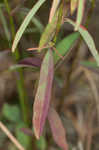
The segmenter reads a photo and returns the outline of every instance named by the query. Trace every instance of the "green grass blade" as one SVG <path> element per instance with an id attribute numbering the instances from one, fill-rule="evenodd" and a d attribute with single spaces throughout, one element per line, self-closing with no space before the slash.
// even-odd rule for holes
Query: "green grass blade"
<path id="1" fill-rule="evenodd" d="M 57 23 L 58 15 L 58 13 L 56 13 L 56 14 L 53 18 L 50 24 L 49 22 L 45 29 L 40 39 L 39 46 L 39 50 L 41 50 L 45 45 L 49 44 L 49 43 L 52 39 L 54 34 Z"/>
<path id="2" fill-rule="evenodd" d="M 16 34 L 12 47 L 12 52 L 14 52 L 20 39 L 22 36 L 22 35 L 24 32 L 26 28 L 30 22 L 32 18 L 41 6 L 46 0 L 39 0 L 33 7 L 29 12 L 27 16 L 25 18 L 19 29 Z"/>
<path id="3" fill-rule="evenodd" d="M 33 16 L 33 19 L 32 17 L 31 21 L 35 26 L 40 33 L 42 33 L 44 29 L 44 27 L 40 20 L 40 19 L 35 16 Z M 22 18 L 26 15 L 28 14 L 26 13 L 28 13 L 30 9 L 24 7 L 23 9 L 22 7 L 22 13 L 20 14 Z"/>
<path id="4" fill-rule="evenodd" d="M 85 4 L 85 0 L 78 0 L 78 5 L 77 18 L 76 22 L 75 31 L 77 31 L 82 21 L 83 17 Z"/>
<path id="5" fill-rule="evenodd" d="M 80 26 L 78 30 L 86 43 L 91 53 L 96 61 L 98 66 L 99 66 L 99 55 L 95 45 L 94 41 L 92 37 L 86 29 L 87 28 L 85 28 L 82 26 Z M 67 22 L 68 22 L 74 26 L 75 28 L 76 25 L 72 20 L 68 19 L 67 18 Z"/>
<path id="6" fill-rule="evenodd" d="M 5 16 L 4 17 L 1 7 L 0 10 L 0 19 L 2 23 L 6 37 L 9 42 L 11 39 L 10 33 L 8 28 Z"/>

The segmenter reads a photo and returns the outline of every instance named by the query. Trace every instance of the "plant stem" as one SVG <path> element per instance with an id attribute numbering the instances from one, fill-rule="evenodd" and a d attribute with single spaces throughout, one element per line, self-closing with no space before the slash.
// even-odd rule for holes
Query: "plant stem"
<path id="1" fill-rule="evenodd" d="M 17 87 L 19 97 L 20 107 L 21 105 L 22 114 L 24 122 L 28 128 L 29 126 L 30 128 L 31 123 L 30 114 L 30 106 L 29 108 L 28 98 L 24 87 L 24 83 L 23 70 L 21 69 L 17 69 L 16 73 L 18 78 L 17 79 L 16 81 Z M 12 40 L 14 40 L 15 34 L 15 28 L 14 24 L 13 19 L 10 13 L 11 13 L 11 10 L 9 5 L 8 0 L 4 0 L 4 1 L 9 17 L 10 24 L 12 36 Z M 18 50 L 19 49 L 16 49 L 13 55 L 14 58 L 16 62 L 20 59 L 20 54 Z M 32 149 L 32 138 L 30 137 L 28 137 L 28 141 L 29 141 L 28 145 L 28 149 L 32 150 L 30 149 Z"/>
<path id="2" fill-rule="evenodd" d="M 22 111 L 23 119 L 25 123 L 29 128 L 30 124 L 30 117 L 29 119 L 30 115 L 29 112 L 30 108 L 29 110 L 28 100 L 24 87 L 24 83 L 23 70 L 21 69 L 17 69 L 18 79 L 16 80 L 18 92 L 19 96 L 20 104 Z M 13 19 L 10 13 L 11 13 L 11 10 L 9 5 L 8 0 L 4 0 L 5 5 L 8 13 L 10 23 L 12 38 L 12 40 L 14 40 L 15 34 L 15 28 L 14 24 Z M 18 50 L 17 48 L 14 54 L 14 57 L 15 61 L 18 61 L 20 57 L 20 55 Z"/>

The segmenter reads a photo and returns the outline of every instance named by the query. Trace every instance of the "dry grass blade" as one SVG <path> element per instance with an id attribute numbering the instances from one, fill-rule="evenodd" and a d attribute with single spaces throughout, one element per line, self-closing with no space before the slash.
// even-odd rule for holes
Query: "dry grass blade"
<path id="1" fill-rule="evenodd" d="M 10 132 L 2 122 L 0 120 L 0 127 L 1 129 L 8 137 L 14 144 L 19 150 L 25 150 L 23 147 L 17 140 Z"/>

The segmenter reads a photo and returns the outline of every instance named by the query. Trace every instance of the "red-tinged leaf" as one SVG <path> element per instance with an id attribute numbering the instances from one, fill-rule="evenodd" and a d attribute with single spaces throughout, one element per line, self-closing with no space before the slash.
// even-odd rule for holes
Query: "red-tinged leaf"
<path id="1" fill-rule="evenodd" d="M 85 0 L 78 0 L 78 5 L 77 18 L 76 22 L 75 31 L 77 31 L 82 21 L 83 17 L 85 4 Z"/>
<path id="2" fill-rule="evenodd" d="M 20 60 L 18 64 L 11 65 L 8 70 L 11 71 L 15 71 L 20 68 L 31 68 L 35 70 L 37 68 L 41 66 L 41 59 L 39 58 L 33 57 L 35 58 L 31 57 L 27 57 L 29 58 L 25 58 L 21 60 Z"/>
<path id="3" fill-rule="evenodd" d="M 53 137 L 58 146 L 62 148 L 64 150 L 68 150 L 68 146 L 66 140 L 65 134 L 65 130 L 63 126 L 59 116 L 57 112 L 56 112 L 54 108 L 50 108 L 48 115 L 48 118 L 49 122 L 52 132 Z"/>
<path id="4" fill-rule="evenodd" d="M 41 66 L 41 62 L 40 58 L 33 57 L 35 58 L 31 57 L 29 57 L 24 59 L 23 59 L 19 61 L 20 66 L 21 65 L 25 65 L 35 67 L 40 67 Z"/>
<path id="5" fill-rule="evenodd" d="M 78 29 L 79 32 L 83 38 L 87 45 L 90 51 L 97 63 L 97 66 L 99 66 L 99 54 L 97 50 L 93 39 L 89 32 L 86 30 L 86 28 L 81 25 Z M 66 21 L 73 25 L 75 27 L 76 26 L 75 22 L 71 21 L 73 20 L 67 19 L 66 20 Z"/>
<path id="6" fill-rule="evenodd" d="M 33 118 L 33 122 L 34 132 L 37 139 L 39 139 L 42 133 L 43 129 L 46 119 L 48 112 L 49 105 L 51 96 L 52 83 L 53 79 L 53 67 L 54 67 L 52 51 L 49 49 L 45 56 L 41 66 L 40 75 L 40 77 L 38 87 L 35 98 L 33 112 L 34 110 Z"/>
<path id="7" fill-rule="evenodd" d="M 76 9 L 78 4 L 78 0 L 71 0 L 70 11 L 71 9 L 71 14 L 73 14 Z"/>

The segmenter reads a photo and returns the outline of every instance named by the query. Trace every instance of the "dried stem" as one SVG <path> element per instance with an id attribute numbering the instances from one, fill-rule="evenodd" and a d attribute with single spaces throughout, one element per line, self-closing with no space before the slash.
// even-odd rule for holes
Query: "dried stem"
<path id="1" fill-rule="evenodd" d="M 1 130 L 5 133 L 12 142 L 12 144 L 13 142 L 15 146 L 20 150 L 26 150 L 24 148 L 17 140 L 11 133 L 4 124 L 0 121 L 0 126 Z"/>

